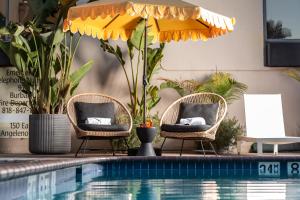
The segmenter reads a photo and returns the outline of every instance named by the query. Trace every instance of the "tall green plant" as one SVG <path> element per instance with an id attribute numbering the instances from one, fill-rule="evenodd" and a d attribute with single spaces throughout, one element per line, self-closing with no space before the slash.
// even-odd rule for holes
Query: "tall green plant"
<path id="1" fill-rule="evenodd" d="M 233 78 L 231 74 L 221 72 L 217 72 L 210 75 L 207 79 L 203 81 L 193 80 L 186 80 L 182 81 L 167 79 L 162 79 L 164 82 L 160 86 L 161 89 L 170 88 L 175 89 L 180 96 L 184 96 L 189 94 L 201 92 L 210 92 L 215 93 L 220 95 L 226 99 L 227 103 L 231 103 L 235 100 L 239 99 L 241 95 L 246 91 L 247 87 L 244 83 L 239 82 Z"/>
<path id="2" fill-rule="evenodd" d="M 112 45 L 109 41 L 105 40 L 101 40 L 101 48 L 106 52 L 114 55 L 120 64 L 126 78 L 129 97 L 130 97 L 130 101 L 128 104 L 134 123 L 134 127 L 132 132 L 128 139 L 128 143 L 131 148 L 139 146 L 140 142 L 135 132 L 135 128 L 139 126 L 143 121 L 142 117 L 144 112 L 142 104 L 144 98 L 138 87 L 142 80 L 140 73 L 142 68 L 144 51 L 144 33 L 145 21 L 141 20 L 136 27 L 127 43 L 127 53 L 125 53 L 129 55 L 129 70 L 126 66 L 126 59 L 121 49 L 118 45 Z M 153 44 L 151 42 L 154 36 L 148 35 L 147 60 L 147 81 L 148 83 L 146 100 L 147 108 L 147 114 L 154 107 L 157 105 L 160 100 L 159 91 L 159 87 L 155 85 L 151 84 L 152 79 L 154 74 L 160 70 L 160 63 L 163 57 L 163 52 L 165 45 L 161 44 L 157 47 L 153 47 Z M 159 127 L 159 119 L 157 115 L 151 117 L 153 121 L 154 126 Z M 116 147 L 120 149 L 124 147 L 123 141 L 116 141 L 115 143 Z M 158 142 L 160 138 L 158 134 L 154 142 Z M 133 63 L 136 57 L 136 63 Z"/>
<path id="3" fill-rule="evenodd" d="M 143 115 L 144 110 L 142 104 L 143 100 L 143 96 L 140 94 L 138 85 L 142 79 L 139 76 L 140 69 L 142 69 L 142 65 L 144 45 L 144 33 L 145 21 L 142 19 L 133 32 L 130 39 L 127 42 L 127 49 L 129 57 L 130 69 L 128 70 L 125 65 L 126 64 L 124 55 L 121 49 L 118 45 L 113 46 L 109 41 L 105 40 L 101 40 L 101 46 L 104 51 L 114 55 L 119 62 L 121 66 L 127 81 L 128 91 L 130 98 L 130 103 L 128 103 L 133 118 Z M 147 81 L 149 85 L 147 88 L 147 99 L 146 99 L 148 111 L 155 107 L 160 100 L 159 93 L 159 87 L 151 84 L 152 77 L 160 68 L 160 63 L 163 57 L 164 44 L 160 44 L 159 47 L 153 48 L 151 41 L 153 40 L 153 36 L 149 35 L 148 37 L 147 60 Z M 133 60 L 136 56 L 138 61 L 134 64 Z"/>
<path id="4" fill-rule="evenodd" d="M 72 35 L 67 36 L 67 34 L 62 32 L 61 28 L 58 28 L 52 31 L 43 32 L 43 28 L 37 27 L 35 23 L 30 22 L 23 26 L 24 25 L 11 24 L 4 29 L 1 33 L 9 36 L 11 39 L 11 43 L 6 43 L 0 40 L 0 47 L 6 54 L 10 58 L 10 62 L 15 66 L 20 75 L 19 74 L 23 88 L 22 92 L 28 95 L 30 109 L 33 114 L 40 114 L 47 113 L 51 114 L 64 112 L 65 106 L 69 96 L 72 96 L 79 83 L 84 76 L 90 69 L 92 65 L 92 60 L 82 66 L 76 71 L 71 74 L 71 66 L 73 62 L 74 56 L 80 40 L 80 38 L 76 40 Z"/>

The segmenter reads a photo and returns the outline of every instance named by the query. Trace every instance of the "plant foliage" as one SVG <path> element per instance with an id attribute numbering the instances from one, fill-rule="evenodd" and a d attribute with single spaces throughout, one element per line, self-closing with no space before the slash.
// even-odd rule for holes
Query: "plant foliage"
<path id="1" fill-rule="evenodd" d="M 243 135 L 244 129 L 239 123 L 237 119 L 234 117 L 232 118 L 227 118 L 223 120 L 218 129 L 216 134 L 216 138 L 215 141 L 212 142 L 215 147 L 217 151 L 224 150 L 228 150 L 229 147 L 236 144 L 237 138 L 239 136 Z"/>
<path id="2" fill-rule="evenodd" d="M 106 52 L 111 54 L 115 56 L 121 66 L 127 81 L 128 91 L 130 98 L 130 102 L 128 105 L 132 114 L 133 118 L 135 118 L 143 115 L 144 110 L 142 104 L 144 98 L 139 91 L 139 86 L 140 80 L 143 80 L 139 76 L 139 71 L 142 66 L 144 46 L 144 33 L 145 21 L 141 20 L 133 32 L 130 39 L 127 42 L 127 49 L 129 57 L 130 65 L 130 69 L 128 70 L 125 65 L 126 64 L 124 55 L 121 49 L 118 45 L 112 45 L 109 41 L 105 40 L 101 40 L 101 48 Z M 153 37 L 149 35 L 148 37 L 147 60 L 147 81 L 149 84 L 147 88 L 147 95 L 146 99 L 147 109 L 146 114 L 154 107 L 155 107 L 160 100 L 159 91 L 159 87 L 151 84 L 152 76 L 160 70 L 160 63 L 163 57 L 164 44 L 160 44 L 159 47 L 152 47 L 152 43 Z M 134 65 L 134 58 L 137 57 L 137 61 Z"/>
<path id="3" fill-rule="evenodd" d="M 286 73 L 288 76 L 300 82 L 300 71 L 298 70 L 287 70 Z"/>
<path id="4" fill-rule="evenodd" d="M 164 82 L 160 85 L 160 89 L 171 88 L 177 91 L 180 96 L 184 96 L 190 94 L 201 92 L 209 92 L 218 94 L 225 98 L 226 102 L 230 104 L 235 100 L 239 99 L 242 94 L 246 91 L 247 87 L 244 83 L 239 82 L 232 77 L 229 73 L 217 72 L 208 77 L 204 81 L 192 80 L 187 80 L 181 81 L 166 79 L 162 79 Z M 230 146 L 234 144 L 237 136 L 242 135 L 243 131 L 243 127 L 239 124 L 237 118 L 227 118 L 222 121 L 216 134 L 216 139 L 213 143 L 217 150 L 226 150 Z"/>
<path id="5" fill-rule="evenodd" d="M 142 123 L 143 119 L 143 112 L 144 114 L 143 105 L 144 97 L 140 91 L 139 84 L 142 80 L 142 77 L 140 77 L 140 69 L 142 69 L 144 50 L 144 33 L 145 21 L 141 20 L 136 27 L 127 43 L 127 49 L 129 57 L 130 67 L 128 70 L 126 67 L 125 56 L 121 49 L 118 45 L 112 45 L 109 41 L 105 40 L 101 40 L 101 48 L 106 52 L 114 55 L 120 64 L 126 78 L 130 100 L 128 104 L 131 114 L 133 118 L 134 124 L 132 131 L 128 139 L 129 147 L 131 148 L 138 147 L 140 143 L 135 131 L 138 126 Z M 160 70 L 160 64 L 163 57 L 163 52 L 165 45 L 161 44 L 157 47 L 153 47 L 153 44 L 151 42 L 154 36 L 148 35 L 147 60 L 147 79 L 148 85 L 146 93 L 147 93 L 146 100 L 147 113 L 158 104 L 161 99 L 159 95 L 159 87 L 151 84 L 152 79 L 154 74 Z M 159 128 L 159 119 L 157 115 L 151 117 L 153 124 Z M 116 142 L 115 145 L 119 148 L 125 147 L 122 142 Z M 159 135 L 155 138 L 154 143 L 159 141 Z M 136 57 L 137 62 L 133 63 Z"/>
<path id="6" fill-rule="evenodd" d="M 220 72 L 216 72 L 208 77 L 205 81 L 191 80 L 186 80 L 182 81 L 166 79 L 162 79 L 164 82 L 160 86 L 161 89 L 170 88 L 175 89 L 180 96 L 184 96 L 190 94 L 201 92 L 210 92 L 218 94 L 225 98 L 226 102 L 230 104 L 235 100 L 239 99 L 242 94 L 246 91 L 247 87 L 244 83 L 239 82 L 233 78 L 231 74 L 227 73 Z"/>
<path id="7" fill-rule="evenodd" d="M 63 113 L 68 97 L 72 96 L 79 83 L 84 76 L 90 69 L 92 65 L 92 60 L 83 65 L 76 71 L 71 73 L 71 68 L 73 61 L 80 39 L 76 39 L 72 34 L 63 33 L 61 27 L 62 18 L 71 4 L 71 0 L 68 4 L 61 5 L 58 1 L 39 1 L 31 0 L 29 2 L 33 11 L 34 17 L 33 21 L 29 21 L 24 25 L 15 24 L 11 23 L 6 27 L 1 28 L 0 35 L 5 35 L 11 37 L 11 42 L 7 43 L 0 40 L 0 47 L 10 59 L 10 61 L 17 69 L 23 88 L 22 92 L 28 96 L 30 109 L 33 114 L 50 114 Z M 55 13 L 59 14 L 54 23 L 48 23 L 47 19 L 57 10 L 55 9 L 60 9 Z"/>

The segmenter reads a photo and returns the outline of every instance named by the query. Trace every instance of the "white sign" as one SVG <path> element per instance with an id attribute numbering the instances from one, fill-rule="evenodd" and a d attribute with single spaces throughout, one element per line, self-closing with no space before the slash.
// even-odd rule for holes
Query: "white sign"
<path id="1" fill-rule="evenodd" d="M 28 125 L 30 109 L 23 104 L 28 102 L 27 94 L 26 96 L 22 91 L 22 87 L 20 79 L 18 77 L 18 73 L 14 67 L 0 67 L 0 94 L 1 92 L 0 101 L 0 138 L 28 138 L 28 129 L 29 125 Z"/>
<path id="2" fill-rule="evenodd" d="M 280 175 L 280 163 L 278 162 L 259 162 L 258 166 L 258 170 L 259 176 L 270 177 L 279 177 Z"/>
<path id="3" fill-rule="evenodd" d="M 299 177 L 300 175 L 300 162 L 288 162 L 287 165 L 287 171 L 288 177 Z"/>

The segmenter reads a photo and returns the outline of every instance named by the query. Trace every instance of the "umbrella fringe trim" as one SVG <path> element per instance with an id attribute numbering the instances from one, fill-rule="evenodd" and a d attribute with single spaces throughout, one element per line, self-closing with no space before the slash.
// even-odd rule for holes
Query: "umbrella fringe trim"
<path id="1" fill-rule="evenodd" d="M 225 29 L 229 31 L 233 31 L 235 22 L 235 18 L 230 18 L 213 12 L 208 10 L 201 7 L 180 7 L 161 5 L 141 4 L 128 1 L 117 4 L 105 5 L 101 5 L 101 9 L 99 9 L 99 6 L 91 7 L 73 7 L 69 9 L 68 16 L 68 20 L 73 20 L 79 18 L 84 21 L 88 18 L 94 20 L 98 17 L 104 18 L 109 17 L 113 17 L 119 14 L 121 16 L 126 14 L 132 16 L 140 16 L 144 18 L 154 17 L 156 19 L 178 19 L 183 21 L 189 19 L 200 19 L 207 23 L 207 24 L 216 28 Z"/>
<path id="2" fill-rule="evenodd" d="M 170 31 L 162 31 L 156 34 L 152 32 L 149 33 L 154 36 L 153 42 L 157 42 L 159 40 L 160 42 L 181 41 L 191 40 L 195 41 L 199 40 L 206 41 L 210 38 L 212 38 L 226 34 L 229 31 L 223 29 L 211 28 L 206 34 L 201 30 L 192 30 Z M 126 41 L 129 39 L 132 32 L 131 30 L 118 29 L 114 30 L 105 30 L 90 26 L 82 25 L 85 23 L 72 23 L 72 21 L 66 20 L 64 22 L 64 32 L 71 31 L 73 34 L 78 33 L 96 38 L 105 40 L 110 39 L 114 40 L 123 39 L 121 40 Z"/>

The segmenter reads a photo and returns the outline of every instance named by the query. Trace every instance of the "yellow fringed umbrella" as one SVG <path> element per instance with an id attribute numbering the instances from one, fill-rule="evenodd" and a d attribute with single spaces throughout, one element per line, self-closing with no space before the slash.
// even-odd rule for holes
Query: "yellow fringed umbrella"
<path id="1" fill-rule="evenodd" d="M 179 0 L 102 0 L 69 8 L 67 19 L 64 22 L 64 31 L 71 31 L 73 34 L 78 32 L 83 35 L 87 35 L 96 38 L 105 40 L 110 39 L 116 40 L 120 38 L 124 41 L 128 40 L 140 20 L 145 18 L 144 49 L 144 73 L 143 77 L 144 93 L 144 124 L 146 116 L 146 89 L 147 83 L 146 78 L 147 60 L 147 34 L 154 36 L 153 42 L 169 42 L 171 41 L 202 40 L 206 41 L 207 39 L 217 37 L 234 30 L 235 19 L 224 16 L 210 11 L 198 6 Z"/>

